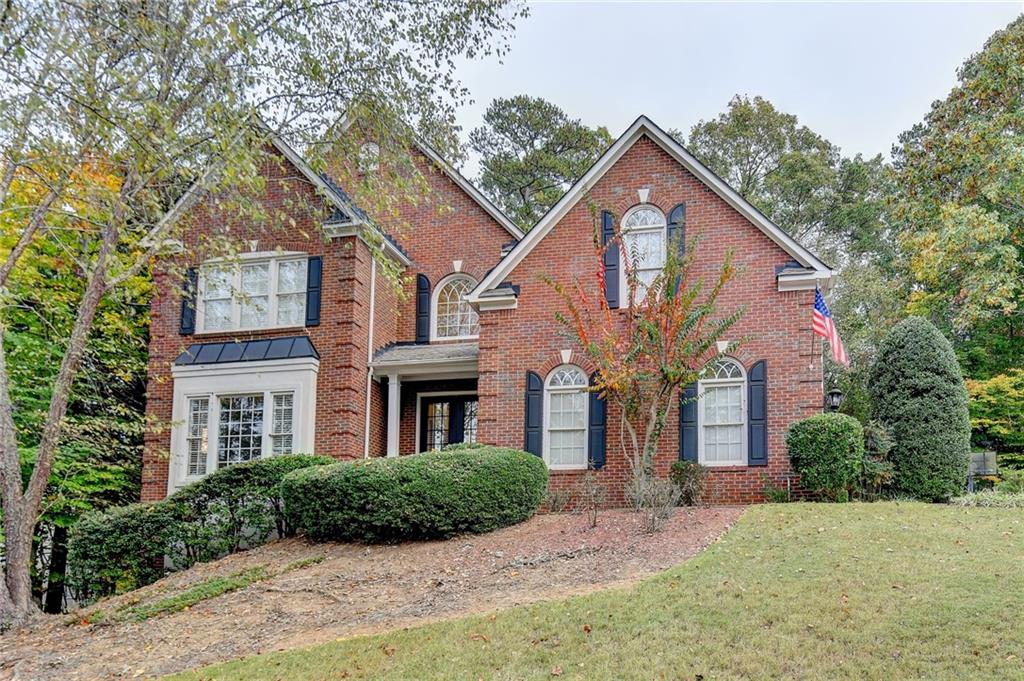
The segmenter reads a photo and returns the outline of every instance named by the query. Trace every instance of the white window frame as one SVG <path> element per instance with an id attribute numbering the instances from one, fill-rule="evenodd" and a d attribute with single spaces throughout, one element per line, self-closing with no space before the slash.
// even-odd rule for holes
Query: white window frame
<path id="1" fill-rule="evenodd" d="M 570 364 L 563 364 L 556 367 L 549 372 L 544 382 L 542 414 L 543 430 L 542 458 L 550 470 L 586 470 L 589 466 L 589 416 L 590 402 L 588 390 L 589 380 L 586 372 L 576 365 Z M 550 421 L 550 406 L 552 393 L 567 394 L 579 392 L 584 395 L 583 420 L 583 431 L 584 455 L 582 464 L 566 464 L 552 465 L 550 459 L 551 448 L 550 443 L 551 426 Z M 585 386 L 557 387 L 551 385 L 551 381 L 555 374 L 562 369 L 576 369 L 584 378 Z"/>
<path id="2" fill-rule="evenodd" d="M 273 456 L 272 429 L 274 395 L 292 392 L 292 453 L 310 453 L 314 451 L 316 401 L 316 385 L 319 361 L 313 358 L 299 358 L 287 360 L 270 360 L 199 366 L 189 365 L 173 367 L 174 389 L 171 435 L 171 459 L 168 474 L 168 494 L 217 470 L 220 408 L 220 397 L 262 394 L 264 402 L 264 415 L 260 458 Z M 190 401 L 197 398 L 208 398 L 208 430 L 205 475 L 190 475 L 188 469 L 188 434 Z"/>
<path id="3" fill-rule="evenodd" d="M 741 376 L 737 378 L 718 379 L 714 378 L 702 378 L 698 383 L 698 393 L 699 397 L 697 405 L 698 413 L 698 462 L 704 466 L 713 467 L 728 467 L 747 466 L 749 457 L 748 446 L 748 434 L 749 422 L 747 398 L 748 392 L 748 376 L 745 368 L 740 360 L 727 356 L 718 356 L 707 365 L 708 370 L 718 362 L 723 361 L 731 363 L 739 369 Z M 705 458 L 705 442 L 704 405 L 705 393 L 708 388 L 733 387 L 737 385 L 740 389 L 741 415 L 741 422 L 740 459 L 736 461 L 714 462 L 708 462 Z"/>
<path id="4" fill-rule="evenodd" d="M 474 278 L 464 273 L 455 273 L 442 278 L 433 289 L 431 296 L 430 321 L 430 337 L 432 341 L 472 340 L 479 338 L 479 333 L 466 335 L 439 337 L 438 332 L 438 305 L 440 294 L 444 287 L 458 280 L 468 281 L 470 285 L 468 291 L 472 291 L 477 284 Z M 479 313 L 467 304 L 472 312 L 477 315 L 477 328 L 479 331 Z"/>
<path id="5" fill-rule="evenodd" d="M 668 241 L 667 230 L 668 225 L 666 216 L 662 210 L 655 205 L 646 203 L 637 205 L 629 209 L 623 216 L 620 222 L 620 249 L 622 260 L 619 276 L 620 278 L 621 306 L 625 307 L 629 305 L 629 292 L 626 262 L 629 257 L 629 251 L 626 240 L 626 235 L 636 233 L 653 233 L 660 232 L 664 250 L 662 270 L 667 256 Z M 629 217 L 637 211 L 651 209 L 661 215 L 662 221 L 660 226 L 633 228 L 627 229 L 625 225 Z M 646 291 L 637 290 L 637 304 L 641 303 Z M 653 267 L 644 271 L 654 271 Z"/>
<path id="6" fill-rule="evenodd" d="M 210 259 L 200 266 L 198 274 L 198 291 L 196 299 L 196 334 L 222 334 L 240 331 L 294 328 L 301 328 L 305 326 L 306 303 L 303 299 L 303 310 L 300 322 L 293 324 L 277 324 L 279 295 L 289 295 L 279 293 L 279 268 L 285 262 L 302 261 L 307 268 L 308 278 L 308 254 L 303 252 L 261 252 L 241 254 L 235 257 Z M 245 296 L 241 289 L 241 270 L 243 266 L 264 264 L 268 264 L 268 297 L 267 324 L 262 326 L 241 326 L 241 301 Z M 232 323 L 230 327 L 218 329 L 206 329 L 205 317 L 206 279 L 208 270 L 222 267 L 233 268 L 232 289 Z M 309 284 L 307 279 L 306 292 Z"/>

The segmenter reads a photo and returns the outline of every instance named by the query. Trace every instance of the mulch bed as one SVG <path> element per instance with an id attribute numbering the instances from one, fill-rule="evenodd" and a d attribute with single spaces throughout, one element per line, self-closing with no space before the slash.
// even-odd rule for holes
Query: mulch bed
<path id="1" fill-rule="evenodd" d="M 594 529 L 582 515 L 558 514 L 540 515 L 521 525 L 478 536 L 386 546 L 342 544 L 310 544 L 300 540 L 280 541 L 173 575 L 150 586 L 66 616 L 51 617 L 32 626 L 0 637 L 0 679 L 60 679 L 149 678 L 242 656 L 312 644 L 554 598 L 631 582 L 687 560 L 722 534 L 743 512 L 737 507 L 678 509 L 661 532 L 646 535 L 639 516 L 627 511 L 602 511 Z M 274 571 L 299 560 L 318 557 L 322 561 L 197 604 L 190 609 L 141 622 L 87 623 L 95 610 L 112 611 L 122 605 L 157 601 L 211 576 L 231 574 L 260 565 Z"/>

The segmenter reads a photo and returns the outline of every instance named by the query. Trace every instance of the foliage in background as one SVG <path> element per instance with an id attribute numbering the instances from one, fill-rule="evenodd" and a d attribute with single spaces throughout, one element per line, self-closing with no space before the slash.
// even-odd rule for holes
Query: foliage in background
<path id="1" fill-rule="evenodd" d="M 962 507 L 993 508 L 1024 508 L 1024 493 L 1010 493 L 993 490 L 985 490 L 952 498 L 949 503 L 955 506 Z"/>
<path id="2" fill-rule="evenodd" d="M 705 502 L 705 489 L 707 484 L 709 471 L 707 467 L 692 461 L 681 460 L 673 463 L 670 469 L 669 477 L 679 490 L 680 496 L 680 503 L 687 506 L 694 506 Z"/>
<path id="3" fill-rule="evenodd" d="M 789 427 L 786 437 L 787 450 L 793 470 L 800 475 L 800 486 L 829 500 L 844 502 L 849 500 L 849 493 L 859 481 L 863 466 L 864 450 L 863 428 L 856 419 L 845 414 L 823 413 L 795 422 Z"/>
<path id="4" fill-rule="evenodd" d="M 971 430 L 969 421 L 966 388 L 951 344 L 933 324 L 921 317 L 910 317 L 893 328 L 883 343 L 872 371 L 870 383 L 874 418 L 889 430 L 893 443 L 889 456 L 894 468 L 893 488 L 897 492 L 925 500 L 944 500 L 962 492 L 966 484 Z"/>
<path id="5" fill-rule="evenodd" d="M 180 569 L 261 544 L 274 536 L 291 536 L 294 529 L 286 522 L 281 497 L 281 481 L 289 472 L 334 463 L 334 459 L 323 456 L 295 454 L 256 460 L 219 469 L 205 478 L 180 490 L 160 502 L 130 505 L 87 515 L 74 527 L 70 539 L 69 562 L 69 585 L 78 601 L 87 601 L 144 586 L 162 577 L 166 568 Z"/>
<path id="6" fill-rule="evenodd" d="M 830 307 L 851 358 L 851 368 L 844 368 L 826 358 L 826 385 L 839 387 L 846 396 L 842 410 L 866 421 L 870 411 L 866 388 L 867 372 L 886 330 L 905 314 L 906 286 L 896 265 L 887 208 L 892 189 L 888 166 L 880 156 L 866 159 L 859 155 L 844 158 L 837 147 L 799 122 L 795 115 L 782 112 L 764 98 L 737 95 L 730 101 L 727 110 L 714 119 L 700 121 L 691 128 L 687 144 L 690 151 L 779 226 L 802 242 L 838 272 L 831 293 Z"/>
<path id="7" fill-rule="evenodd" d="M 480 156 L 480 185 L 523 230 L 529 230 L 540 218 L 613 142 L 606 127 L 589 128 L 578 119 L 572 119 L 556 105 L 541 98 L 519 95 L 514 97 L 493 99 L 484 115 L 484 125 L 472 131 L 469 138 L 470 148 Z"/>
<path id="8" fill-rule="evenodd" d="M 966 384 L 970 401 L 969 409 L 973 434 L 972 440 L 975 445 L 993 450 L 1000 454 L 1024 453 L 1024 369 L 1014 368 L 985 380 L 967 380 Z"/>
<path id="9" fill-rule="evenodd" d="M 330 540 L 380 542 L 451 537 L 463 533 L 482 533 L 521 522 L 531 517 L 543 501 L 548 480 L 547 467 L 539 457 L 513 449 L 476 445 L 470 445 L 406 457 L 368 459 L 300 470 L 286 476 L 281 485 L 285 511 L 290 523 L 316 541 Z"/>
<path id="10" fill-rule="evenodd" d="M 1024 70 L 1020 68 L 1024 46 L 1024 16 L 992 35 L 980 52 L 968 59 L 958 71 L 958 84 L 945 99 L 935 102 L 923 122 L 903 134 L 894 150 L 898 198 L 896 206 L 901 228 L 901 244 L 908 256 L 915 287 L 911 302 L 913 312 L 931 317 L 944 331 L 956 331 L 962 354 L 973 355 L 965 368 L 976 378 L 984 378 L 1021 364 L 1024 354 L 1024 336 L 1020 313 L 1024 288 L 1020 282 L 1024 250 L 1024 155 L 1020 149 L 1024 126 Z M 1002 337 L 999 346 L 986 349 L 986 341 Z"/>

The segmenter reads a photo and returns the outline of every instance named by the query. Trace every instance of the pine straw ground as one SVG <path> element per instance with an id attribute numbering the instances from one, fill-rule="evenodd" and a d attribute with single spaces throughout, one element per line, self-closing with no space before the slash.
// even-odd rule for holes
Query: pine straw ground
<path id="1" fill-rule="evenodd" d="M 281 541 L 173 575 L 150 586 L 0 637 L 0 679 L 64 679 L 149 678 L 234 658 L 304 646 L 554 598 L 632 582 L 690 558 L 724 532 L 743 513 L 741 508 L 720 507 L 703 509 L 679 509 L 663 531 L 653 535 L 643 533 L 639 516 L 625 511 L 601 512 L 597 528 L 590 528 L 585 516 L 564 514 L 543 515 L 517 526 L 485 535 L 389 546 L 338 544 L 313 545 L 301 540 Z M 236 589 L 213 597 L 202 598 L 223 588 Z"/>

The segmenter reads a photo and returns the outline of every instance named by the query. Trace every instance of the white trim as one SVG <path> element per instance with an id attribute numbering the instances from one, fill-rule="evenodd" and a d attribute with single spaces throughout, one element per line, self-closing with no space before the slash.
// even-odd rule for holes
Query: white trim
<path id="1" fill-rule="evenodd" d="M 695 158 L 675 140 L 645 116 L 640 116 L 588 171 L 558 201 L 480 283 L 468 297 L 471 302 L 478 302 L 483 293 L 500 285 L 545 236 L 596 183 L 641 137 L 646 136 L 654 142 L 791 256 L 804 266 L 814 270 L 821 279 L 830 279 L 834 272 L 816 256 L 771 221 Z"/>
<path id="2" fill-rule="evenodd" d="M 813 290 L 819 287 L 823 292 L 827 292 L 830 288 L 831 278 L 822 276 L 820 272 L 816 271 L 791 271 L 789 272 L 783 272 L 777 275 L 777 291 L 784 291 Z"/>
<path id="3" fill-rule="evenodd" d="M 727 360 L 739 368 L 742 378 L 718 379 L 702 379 L 698 382 L 697 423 L 697 446 L 698 462 L 702 465 L 709 467 L 726 467 L 747 466 L 749 460 L 748 445 L 748 434 L 749 420 L 747 399 L 748 385 L 748 374 L 741 361 L 730 356 L 722 355 L 710 361 L 708 366 L 721 359 Z M 742 418 L 741 429 L 740 460 L 723 462 L 706 462 L 704 451 L 704 403 L 705 387 L 710 388 L 740 386 L 741 414 Z"/>
<path id="4" fill-rule="evenodd" d="M 207 453 L 207 475 L 217 470 L 216 432 L 218 425 L 219 398 L 233 395 L 260 394 L 264 400 L 263 456 L 269 456 L 273 393 L 289 392 L 294 393 L 292 449 L 293 453 L 310 453 L 314 451 L 315 437 L 316 389 L 319 362 L 311 357 L 292 360 L 275 360 L 222 364 L 176 366 L 172 368 L 173 383 L 172 416 L 167 494 L 204 476 L 191 476 L 187 475 L 188 457 L 187 447 L 188 399 L 198 397 L 208 397 L 210 401 L 208 424 Z"/>
<path id="5" fill-rule="evenodd" d="M 421 414 L 422 402 L 421 398 L 426 397 L 441 397 L 454 396 L 477 395 L 479 404 L 479 396 L 477 391 L 473 390 L 463 390 L 459 391 L 451 391 L 417 392 L 415 412 L 415 424 L 414 447 L 417 453 L 421 453 L 419 440 L 421 428 Z"/>
<path id="6" fill-rule="evenodd" d="M 476 340 L 479 336 L 479 317 L 477 321 L 478 332 L 474 334 L 439 337 L 437 333 L 437 312 L 439 296 L 444 287 L 457 280 L 465 280 L 469 282 L 471 287 L 475 287 L 477 282 L 473 277 L 465 273 L 456 272 L 442 278 L 433 288 L 431 295 L 430 318 L 430 341 L 457 341 Z M 470 309 L 477 314 L 479 313 L 470 305 Z"/>
<path id="7" fill-rule="evenodd" d="M 589 417 L 590 401 L 586 385 L 579 387 L 551 387 L 550 382 L 552 377 L 560 370 L 566 368 L 576 369 L 584 377 L 584 381 L 588 383 L 587 374 L 579 365 L 565 363 L 553 368 L 544 379 L 542 407 L 542 458 L 550 470 L 586 470 L 589 466 Z M 552 393 L 571 394 L 578 392 L 584 395 L 583 422 L 583 429 L 584 459 L 582 464 L 567 464 L 551 465 L 550 460 L 550 397 Z"/>
<path id="8" fill-rule="evenodd" d="M 386 436 L 386 457 L 395 457 L 399 456 L 400 442 L 401 402 L 401 379 L 398 372 L 387 374 L 388 380 L 386 397 L 387 401 Z"/>
<path id="9" fill-rule="evenodd" d="M 371 410 L 371 392 L 374 368 L 372 362 L 374 351 L 374 341 L 376 298 L 376 281 L 377 263 L 376 259 L 371 259 L 371 274 L 369 295 L 370 299 L 369 308 L 369 318 L 367 338 L 367 371 L 365 384 L 364 409 L 364 447 L 363 458 L 369 458 Z"/>

